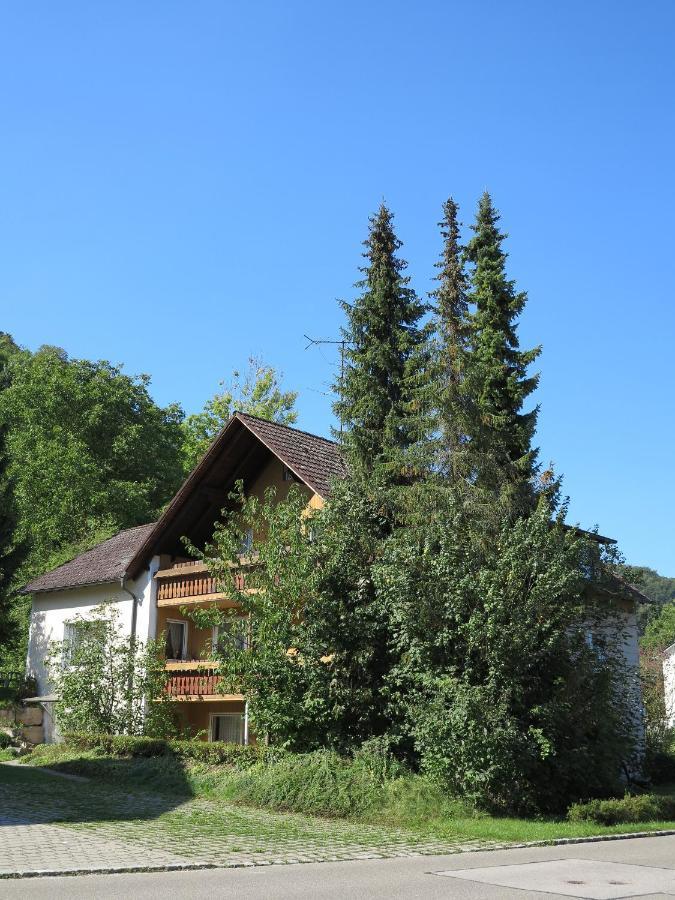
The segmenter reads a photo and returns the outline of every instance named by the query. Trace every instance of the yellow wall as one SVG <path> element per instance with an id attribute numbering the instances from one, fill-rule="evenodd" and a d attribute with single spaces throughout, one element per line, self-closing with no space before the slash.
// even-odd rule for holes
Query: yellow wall
<path id="1" fill-rule="evenodd" d="M 171 705 L 178 721 L 178 727 L 183 731 L 188 731 L 191 736 L 199 735 L 200 739 L 209 740 L 210 724 L 210 714 L 225 713 L 244 713 L 244 701 L 213 701 L 197 700 L 195 701 L 177 701 Z M 250 743 L 255 742 L 250 736 Z"/>

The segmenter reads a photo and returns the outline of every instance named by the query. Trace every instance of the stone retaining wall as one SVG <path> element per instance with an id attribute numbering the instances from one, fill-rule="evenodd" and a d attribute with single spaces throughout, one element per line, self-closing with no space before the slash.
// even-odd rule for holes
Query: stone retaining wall
<path id="1" fill-rule="evenodd" d="M 18 730 L 20 737 L 29 744 L 38 744 L 44 742 L 43 710 L 41 706 L 16 704 L 10 707 L 0 709 L 0 731 L 7 733 L 12 733 Z"/>

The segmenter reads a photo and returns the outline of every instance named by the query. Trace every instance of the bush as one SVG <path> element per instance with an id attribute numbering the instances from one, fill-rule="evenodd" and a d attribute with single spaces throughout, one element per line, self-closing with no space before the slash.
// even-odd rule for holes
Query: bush
<path id="1" fill-rule="evenodd" d="M 636 796 L 628 795 L 621 799 L 593 800 L 583 803 L 574 804 L 568 809 L 567 819 L 572 822 L 591 822 L 604 826 L 675 819 L 675 797 L 662 796 L 651 794 L 645 794 Z"/>
<path id="2" fill-rule="evenodd" d="M 0 730 L 0 750 L 5 749 L 11 746 L 14 742 L 12 736 L 6 732 Z"/>
<path id="3" fill-rule="evenodd" d="M 168 740 L 141 736 L 111 735 L 67 734 L 66 743 L 69 748 L 82 751 L 94 750 L 99 753 L 115 757 L 147 758 L 151 757 L 172 756 L 204 763 L 208 765 L 225 765 L 240 769 L 245 769 L 262 762 L 270 762 L 279 758 L 284 751 L 262 745 L 242 745 L 192 740 Z"/>
<path id="4" fill-rule="evenodd" d="M 670 782 L 675 782 L 675 752 L 662 750 L 652 750 L 647 753 L 645 761 L 645 773 L 654 784 L 662 784 Z"/>
<path id="5" fill-rule="evenodd" d="M 349 759 L 331 751 L 322 750 L 304 754 L 287 754 L 276 760 L 253 767 L 238 777 L 231 791 L 238 801 L 256 806 L 328 816 L 343 817 L 362 814 L 382 801 L 382 784 L 395 776 L 398 766 L 386 763 L 379 752 L 367 747 Z"/>

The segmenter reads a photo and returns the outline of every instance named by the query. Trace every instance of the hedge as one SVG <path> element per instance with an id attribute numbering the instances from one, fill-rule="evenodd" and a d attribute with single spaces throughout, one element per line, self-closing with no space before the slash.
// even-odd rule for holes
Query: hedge
<path id="1" fill-rule="evenodd" d="M 578 803 L 571 806 L 568 811 L 567 817 L 570 822 L 582 822 L 589 821 L 599 825 L 608 825 L 623 824 L 675 819 L 675 797 L 649 794 L 641 795 L 626 795 L 623 799 L 592 800 L 585 803 Z"/>
<path id="2" fill-rule="evenodd" d="M 75 750 L 93 750 L 110 756 L 121 757 L 157 757 L 170 755 L 214 765 L 228 765 L 238 768 L 245 769 L 259 763 L 276 761 L 283 755 L 283 751 L 263 745 L 243 745 L 192 740 L 169 740 L 140 736 L 70 733 L 65 736 L 66 744 Z"/>

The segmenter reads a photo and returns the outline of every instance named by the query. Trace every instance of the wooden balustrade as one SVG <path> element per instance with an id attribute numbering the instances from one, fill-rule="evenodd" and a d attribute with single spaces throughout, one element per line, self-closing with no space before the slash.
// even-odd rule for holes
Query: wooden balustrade
<path id="1" fill-rule="evenodd" d="M 217 580 L 210 574 L 206 565 L 200 562 L 188 562 L 174 565 L 172 568 L 159 571 L 155 576 L 157 583 L 157 604 L 166 604 L 171 601 L 198 597 L 213 598 L 220 593 Z M 244 590 L 245 575 L 237 572 L 233 577 L 235 590 Z"/>
<path id="2" fill-rule="evenodd" d="M 218 693 L 217 686 L 220 680 L 220 676 L 216 674 L 192 673 L 182 674 L 171 674 L 167 680 L 166 689 L 167 694 L 172 697 L 189 696 L 202 696 L 215 695 Z"/>

